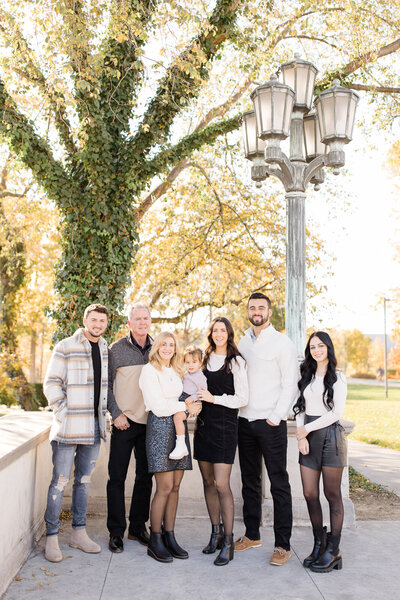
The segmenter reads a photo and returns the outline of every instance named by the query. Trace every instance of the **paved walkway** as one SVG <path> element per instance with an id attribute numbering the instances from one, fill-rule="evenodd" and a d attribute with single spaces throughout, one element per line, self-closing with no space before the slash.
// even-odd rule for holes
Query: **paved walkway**
<path id="1" fill-rule="evenodd" d="M 273 542 L 272 528 L 262 528 L 263 547 L 235 554 L 234 560 L 224 568 L 212 565 L 214 557 L 202 554 L 201 549 L 208 539 L 209 525 L 207 520 L 178 518 L 176 532 L 177 538 L 190 554 L 189 560 L 175 560 L 170 564 L 159 563 L 147 556 L 145 547 L 125 539 L 125 552 L 117 555 L 108 552 L 104 518 L 90 518 L 88 530 L 103 548 L 99 555 L 88 555 L 67 545 L 71 523 L 66 523 L 60 537 L 64 559 L 61 563 L 53 564 L 46 561 L 43 554 L 44 538 L 40 543 L 3 596 L 4 600 L 245 600 L 362 600 L 369 598 L 376 600 L 399 600 L 398 578 L 400 542 L 400 522 L 359 522 L 355 528 L 344 530 L 341 545 L 344 569 L 326 574 L 315 574 L 302 567 L 302 560 L 309 552 L 312 545 L 310 528 L 294 528 L 292 540 L 293 556 L 284 567 L 275 567 L 268 564 Z M 236 535 L 242 535 L 243 525 L 238 522 L 235 526 Z"/>
<path id="2" fill-rule="evenodd" d="M 185 561 L 174 560 L 173 564 L 161 564 L 148 557 L 145 548 L 136 542 L 125 540 L 125 551 L 119 555 L 110 553 L 107 546 L 108 540 L 104 517 L 90 517 L 87 530 L 102 547 L 100 555 L 88 555 L 68 546 L 70 523 L 64 524 L 60 537 L 64 560 L 57 564 L 48 563 L 43 556 L 44 537 L 39 543 L 2 598 L 6 600 L 130 600 L 137 598 L 144 600 L 361 600 L 368 598 L 375 600 L 399 600 L 398 576 L 400 547 L 400 522 L 380 521 L 357 522 L 356 527 L 343 530 L 342 538 L 343 570 L 325 574 L 315 574 L 303 568 L 302 560 L 310 551 L 312 544 L 310 527 L 298 527 L 293 530 L 292 545 L 293 555 L 288 564 L 282 567 L 272 567 L 268 562 L 273 547 L 273 531 L 269 526 L 262 529 L 263 548 L 235 554 L 235 560 L 226 567 L 217 568 L 212 563 L 214 557 L 202 554 L 201 549 L 208 539 L 209 525 L 207 520 L 178 518 L 176 533 L 179 541 L 190 552 L 190 559 Z M 349 440 L 349 463 L 372 481 L 383 485 L 400 495 L 400 452 Z M 235 525 L 236 537 L 243 534 L 243 523 L 238 521 Z"/>
<path id="3" fill-rule="evenodd" d="M 400 451 L 382 447 L 350 439 L 348 439 L 349 463 L 353 468 L 365 476 L 372 482 L 380 484 L 400 496 Z"/>
<path id="4" fill-rule="evenodd" d="M 371 385 L 376 386 L 385 386 L 385 381 L 379 381 L 376 379 L 351 378 L 347 378 L 347 382 L 350 384 Z M 388 388 L 395 387 L 400 387 L 400 381 L 388 379 Z"/>

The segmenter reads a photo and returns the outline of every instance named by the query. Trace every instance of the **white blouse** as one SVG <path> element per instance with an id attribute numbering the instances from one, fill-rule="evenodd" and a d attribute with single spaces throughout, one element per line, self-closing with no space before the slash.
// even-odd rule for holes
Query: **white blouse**
<path id="1" fill-rule="evenodd" d="M 142 368 L 139 380 L 139 386 L 142 391 L 146 412 L 152 411 L 158 417 L 166 417 L 185 410 L 185 403 L 178 400 L 183 390 L 182 380 L 178 373 L 171 367 L 168 368 L 164 366 L 159 370 L 149 363 Z"/>
<path id="2" fill-rule="evenodd" d="M 236 359 L 232 359 L 231 363 L 231 367 L 234 383 L 235 394 L 233 395 L 224 394 L 220 396 L 214 395 L 214 403 L 220 405 L 230 408 L 236 409 L 248 405 L 248 385 L 246 363 L 242 357 L 238 356 Z M 214 372 L 220 370 L 224 363 L 226 356 L 212 353 L 209 358 L 207 369 Z"/>
<path id="3" fill-rule="evenodd" d="M 305 429 L 309 432 L 326 427 L 339 420 L 343 414 L 347 395 L 347 382 L 345 377 L 341 372 L 337 372 L 338 379 L 333 386 L 333 409 L 328 409 L 323 402 L 324 385 L 323 381 L 324 377 L 316 375 L 304 390 L 305 407 L 305 411 L 295 416 L 297 427 L 304 425 L 305 414 L 312 416 L 319 416 L 319 418 L 305 425 Z"/>

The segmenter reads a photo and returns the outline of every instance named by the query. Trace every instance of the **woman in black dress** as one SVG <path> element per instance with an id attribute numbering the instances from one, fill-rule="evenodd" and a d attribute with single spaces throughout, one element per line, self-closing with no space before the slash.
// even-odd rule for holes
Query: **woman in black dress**
<path id="1" fill-rule="evenodd" d="M 203 362 L 203 368 L 207 381 L 208 390 L 200 390 L 197 395 L 203 404 L 201 415 L 198 420 L 194 437 L 194 456 L 198 461 L 203 480 L 205 499 L 212 526 L 212 532 L 209 544 L 203 549 L 203 553 L 210 554 L 221 548 L 220 552 L 214 563 L 218 566 L 227 565 L 233 558 L 233 535 L 234 503 L 230 485 L 230 476 L 237 446 L 238 424 L 238 409 L 248 403 L 248 387 L 245 363 L 234 342 L 234 333 L 230 321 L 223 317 L 218 317 L 211 323 L 207 338 L 208 343 Z M 223 530 L 219 523 L 222 517 Z"/>

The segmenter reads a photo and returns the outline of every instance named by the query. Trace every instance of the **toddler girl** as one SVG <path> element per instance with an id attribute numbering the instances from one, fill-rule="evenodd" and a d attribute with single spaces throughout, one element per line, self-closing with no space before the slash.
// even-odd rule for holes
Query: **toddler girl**
<path id="1" fill-rule="evenodd" d="M 207 389 L 207 381 L 205 376 L 201 369 L 202 363 L 202 349 L 192 345 L 187 347 L 184 352 L 184 362 L 187 371 L 183 378 L 183 392 L 179 399 L 180 401 L 184 401 L 191 396 L 195 402 L 198 401 L 197 396 L 197 392 L 201 389 Z M 176 434 L 176 445 L 173 451 L 170 453 L 169 458 L 175 460 L 179 460 L 188 454 L 188 450 L 185 441 L 185 429 L 184 422 L 187 415 L 180 413 L 176 413 L 173 417 Z"/>

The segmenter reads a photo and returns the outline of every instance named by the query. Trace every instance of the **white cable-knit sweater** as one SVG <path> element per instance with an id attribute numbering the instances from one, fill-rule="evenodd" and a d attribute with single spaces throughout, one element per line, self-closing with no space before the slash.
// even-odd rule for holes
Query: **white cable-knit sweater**
<path id="1" fill-rule="evenodd" d="M 323 376 L 316 375 L 304 391 L 305 407 L 305 411 L 296 416 L 296 423 L 298 427 L 304 425 L 305 414 L 312 416 L 319 416 L 319 418 L 305 425 L 305 427 L 308 433 L 328 426 L 340 419 L 344 411 L 345 403 L 347 395 L 347 382 L 345 376 L 338 370 L 337 375 L 338 379 L 333 386 L 333 398 L 334 406 L 331 410 L 326 407 L 323 401 L 324 384 L 323 383 Z"/>
<path id="2" fill-rule="evenodd" d="M 278 426 L 281 420 L 286 420 L 290 409 L 295 401 L 298 377 L 298 370 L 297 353 L 295 345 L 286 335 L 276 331 L 273 326 L 269 325 L 255 338 L 251 328 L 246 331 L 244 336 L 239 343 L 239 351 L 246 360 L 249 385 L 249 400 L 248 405 L 240 409 L 240 416 L 249 420 L 268 419 Z"/>
<path id="3" fill-rule="evenodd" d="M 148 363 L 142 369 L 139 381 L 139 386 L 142 391 L 146 410 L 147 412 L 151 411 L 158 417 L 166 417 L 185 410 L 185 403 L 178 400 L 183 390 L 182 380 L 178 373 L 171 367 L 168 368 L 163 366 L 161 370 L 156 369 L 152 364 Z"/>

